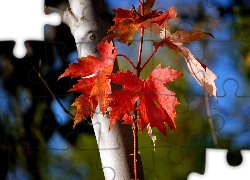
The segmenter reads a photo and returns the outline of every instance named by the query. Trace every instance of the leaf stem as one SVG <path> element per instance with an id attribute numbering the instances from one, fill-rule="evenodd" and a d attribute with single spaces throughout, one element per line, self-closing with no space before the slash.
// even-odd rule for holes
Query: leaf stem
<path id="1" fill-rule="evenodd" d="M 151 59 L 157 51 L 158 49 L 164 42 L 162 41 L 155 49 L 153 53 L 151 55 L 147 61 L 140 70 L 141 72 L 147 64 Z"/>
<path id="2" fill-rule="evenodd" d="M 128 57 L 122 54 L 118 54 L 115 56 L 121 56 L 128 60 L 128 62 L 132 65 L 135 70 L 137 69 Z"/>
<path id="3" fill-rule="evenodd" d="M 138 129 L 137 122 L 135 120 L 136 120 L 135 118 L 133 124 L 132 126 L 133 132 L 134 148 L 134 153 L 133 151 L 134 157 L 134 180 L 137 180 L 138 178 L 138 138 L 137 133 Z M 134 108 L 134 112 L 137 113 L 137 112 Z M 136 118 L 136 115 L 135 116 Z"/>
<path id="4" fill-rule="evenodd" d="M 140 28 L 141 33 L 140 42 L 139 50 L 138 59 L 136 70 L 137 76 L 139 78 L 141 70 L 140 65 L 141 65 L 141 61 L 142 47 L 143 41 L 144 29 L 142 28 Z"/>
<path id="5" fill-rule="evenodd" d="M 135 104 L 133 112 L 134 112 L 134 119 L 132 129 L 133 129 L 134 145 L 134 173 L 135 177 L 134 180 L 137 180 L 138 178 L 138 138 L 137 134 L 138 128 L 136 120 L 137 118 L 137 112 L 136 110 L 137 104 Z M 141 62 L 142 48 L 143 41 L 144 29 L 142 28 L 140 28 L 141 33 L 140 42 L 138 58 L 138 61 L 136 69 L 136 74 L 139 79 L 140 76 L 141 69 L 140 66 Z M 142 2 L 143 4 L 143 1 Z"/>
<path id="6" fill-rule="evenodd" d="M 137 136 L 138 126 L 136 121 L 137 119 L 137 110 L 136 112 L 137 103 L 136 103 L 133 110 L 134 114 L 133 124 L 132 127 L 133 131 L 134 145 L 134 153 L 133 151 L 134 157 L 134 180 L 138 180 L 138 134 Z M 141 63 L 142 47 L 143 41 L 144 29 L 142 28 L 140 28 L 140 43 L 139 47 L 138 60 L 136 70 L 136 74 L 139 79 L 140 76 L 141 69 L 140 67 Z M 143 2 L 140 2 L 141 6 L 141 9 L 142 15 L 144 18 L 144 0 L 141 1 Z"/>
<path id="7" fill-rule="evenodd" d="M 142 15 L 144 18 L 144 0 L 142 0 L 141 4 L 142 6 L 141 7 Z"/>

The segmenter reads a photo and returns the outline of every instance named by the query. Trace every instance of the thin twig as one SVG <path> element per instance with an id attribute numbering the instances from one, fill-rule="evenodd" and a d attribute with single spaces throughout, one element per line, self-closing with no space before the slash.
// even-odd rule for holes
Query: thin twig
<path id="1" fill-rule="evenodd" d="M 161 42 L 155 49 L 154 51 L 146 62 L 141 69 L 141 72 L 147 64 L 151 59 L 158 49 L 164 42 Z"/>
<path id="2" fill-rule="evenodd" d="M 121 56 L 128 60 L 131 65 L 132 65 L 135 70 L 136 70 L 136 68 L 129 58 L 122 54 L 118 54 L 115 56 Z"/>
<path id="3" fill-rule="evenodd" d="M 208 120 L 209 125 L 211 132 L 214 143 L 217 148 L 220 148 L 217 137 L 215 131 L 213 122 L 211 116 L 211 114 L 209 106 L 209 101 L 207 92 L 205 92 L 205 98 L 206 112 Z"/>
<path id="4" fill-rule="evenodd" d="M 50 88 L 47 84 L 42 75 L 41 76 L 41 72 L 37 70 L 33 64 L 31 62 L 31 64 L 33 68 L 37 73 L 39 77 L 43 82 L 46 87 L 49 91 L 53 97 L 60 105 L 65 113 L 69 114 L 73 119 L 74 117 L 74 115 L 73 115 L 67 110 L 66 109 L 60 101 L 54 94 Z M 41 68 L 41 59 L 39 62 L 39 68 Z"/>

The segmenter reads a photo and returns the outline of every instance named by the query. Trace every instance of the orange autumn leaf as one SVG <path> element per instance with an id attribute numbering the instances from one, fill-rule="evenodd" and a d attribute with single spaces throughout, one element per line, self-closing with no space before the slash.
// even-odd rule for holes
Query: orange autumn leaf
<path id="1" fill-rule="evenodd" d="M 165 23 L 170 19 L 176 17 L 177 15 L 176 11 L 173 10 L 174 7 L 170 8 L 169 10 L 162 14 L 157 10 L 151 10 L 155 2 L 155 0 L 148 0 L 142 5 L 141 3 L 136 12 L 134 6 L 129 10 L 125 10 L 120 8 L 111 10 L 116 13 L 116 17 L 114 19 L 115 23 L 114 27 L 113 25 L 109 31 L 111 33 L 102 40 L 110 40 L 116 38 L 119 42 L 123 43 L 127 43 L 129 45 L 133 42 L 134 38 L 134 32 L 136 31 L 137 34 L 139 28 L 149 29 L 150 31 L 152 24 L 157 24 L 161 26 Z M 144 12 L 142 12 L 142 7 L 143 5 Z"/>
<path id="2" fill-rule="evenodd" d="M 75 119 L 74 126 L 78 123 L 85 119 L 89 116 L 93 117 L 97 106 L 99 103 L 101 111 L 104 115 L 111 99 L 107 95 L 111 94 L 111 90 L 110 79 L 108 79 L 108 75 L 112 74 L 114 61 L 116 57 L 117 47 L 113 50 L 113 42 L 100 42 L 97 49 L 100 53 L 101 57 L 96 57 L 88 55 L 87 57 L 82 57 L 77 59 L 78 63 L 74 63 L 69 65 L 65 72 L 59 77 L 59 79 L 66 76 L 70 76 L 72 78 L 80 76 L 82 78 L 78 80 L 78 83 L 73 86 L 70 91 L 79 91 L 83 94 L 79 96 L 72 105 L 77 107 Z M 91 75 L 93 77 L 85 77 Z"/>
<path id="3" fill-rule="evenodd" d="M 113 44 L 111 41 L 110 43 L 106 42 L 102 42 L 97 45 L 97 49 L 100 53 L 101 57 L 97 57 L 89 55 L 86 57 L 81 57 L 77 59 L 78 63 L 73 63 L 69 65 L 69 69 L 68 67 L 63 74 L 59 77 L 59 79 L 66 76 L 70 76 L 71 78 L 78 77 L 78 76 L 85 77 L 94 74 L 98 72 L 109 65 L 113 65 L 116 57 L 117 47 L 114 49 L 114 53 L 113 50 Z"/>
<path id="4" fill-rule="evenodd" d="M 127 69 L 126 73 L 120 72 L 110 75 L 110 79 L 116 83 L 124 86 L 124 89 L 118 90 L 113 92 L 110 96 L 113 100 L 110 105 L 111 109 L 110 114 L 110 128 L 119 120 L 125 117 L 125 122 L 131 122 L 131 116 L 129 119 L 128 117 L 138 99 L 140 100 L 140 102 L 136 109 L 139 113 L 139 118 L 137 118 L 138 125 L 142 132 L 147 125 L 158 128 L 160 132 L 167 136 L 165 123 L 172 129 L 177 131 L 176 126 L 174 122 L 176 115 L 175 106 L 179 104 L 175 96 L 175 93 L 167 89 L 164 85 L 169 82 L 183 75 L 175 70 L 171 69 L 168 67 L 161 69 L 161 65 L 158 65 L 151 73 L 146 80 L 141 80 L 131 72 Z"/>
<path id="5" fill-rule="evenodd" d="M 122 119 L 126 114 L 129 115 L 132 111 L 136 102 L 139 98 L 139 97 L 138 93 L 135 93 L 141 86 L 137 83 L 141 81 L 132 73 L 128 69 L 126 73 L 120 72 L 115 73 L 117 74 L 113 74 L 109 77 L 114 83 L 119 84 L 124 86 L 124 89 L 118 90 L 113 91 L 111 95 L 109 97 L 113 98 L 114 99 L 110 104 L 111 110 L 109 115 L 110 119 L 110 123 L 109 128 L 110 130 L 112 127 L 117 121 Z"/>

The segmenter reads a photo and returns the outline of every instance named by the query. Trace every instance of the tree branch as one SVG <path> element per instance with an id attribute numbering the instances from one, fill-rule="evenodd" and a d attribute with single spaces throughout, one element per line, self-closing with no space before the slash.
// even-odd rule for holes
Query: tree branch
<path id="1" fill-rule="evenodd" d="M 47 6 L 46 5 L 44 10 L 46 15 L 47 14 L 53 13 L 55 12 L 60 14 L 62 18 L 62 22 L 67 25 L 69 26 L 67 27 L 72 27 L 76 24 L 78 20 L 77 19 L 71 11 L 71 10 L 72 9 L 68 8 L 64 11 L 53 7 Z"/>
<path id="2" fill-rule="evenodd" d="M 48 6 L 45 6 L 44 12 L 46 13 L 44 14 L 48 14 L 46 15 L 53 13 L 53 12 L 57 12 L 58 13 L 62 16 L 63 12 L 62 10 L 52 7 Z"/>

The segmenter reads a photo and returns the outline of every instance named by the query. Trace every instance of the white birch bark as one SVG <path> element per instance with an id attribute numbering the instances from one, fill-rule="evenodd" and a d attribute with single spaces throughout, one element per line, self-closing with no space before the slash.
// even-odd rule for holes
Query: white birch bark
<path id="1" fill-rule="evenodd" d="M 108 115 L 102 116 L 98 106 L 96 112 L 92 120 L 94 130 L 99 149 L 104 175 L 106 180 L 128 180 L 133 179 L 134 175 L 133 160 L 133 138 L 131 126 L 122 124 L 118 122 L 114 125 L 110 131 L 108 131 L 109 127 L 109 119 Z M 100 56 L 96 49 L 97 45 L 107 34 L 107 32 L 110 28 L 110 20 L 103 15 L 107 12 L 106 6 L 103 0 L 69 0 L 70 8 L 64 11 L 53 9 L 55 8 L 45 7 L 45 13 L 57 12 L 61 14 L 63 23 L 68 25 L 75 40 L 79 57 L 90 55 L 95 56 Z M 139 174 L 140 180 L 144 180 L 141 162 L 139 158 Z M 117 61 L 116 60 L 114 71 L 118 69 Z"/>

